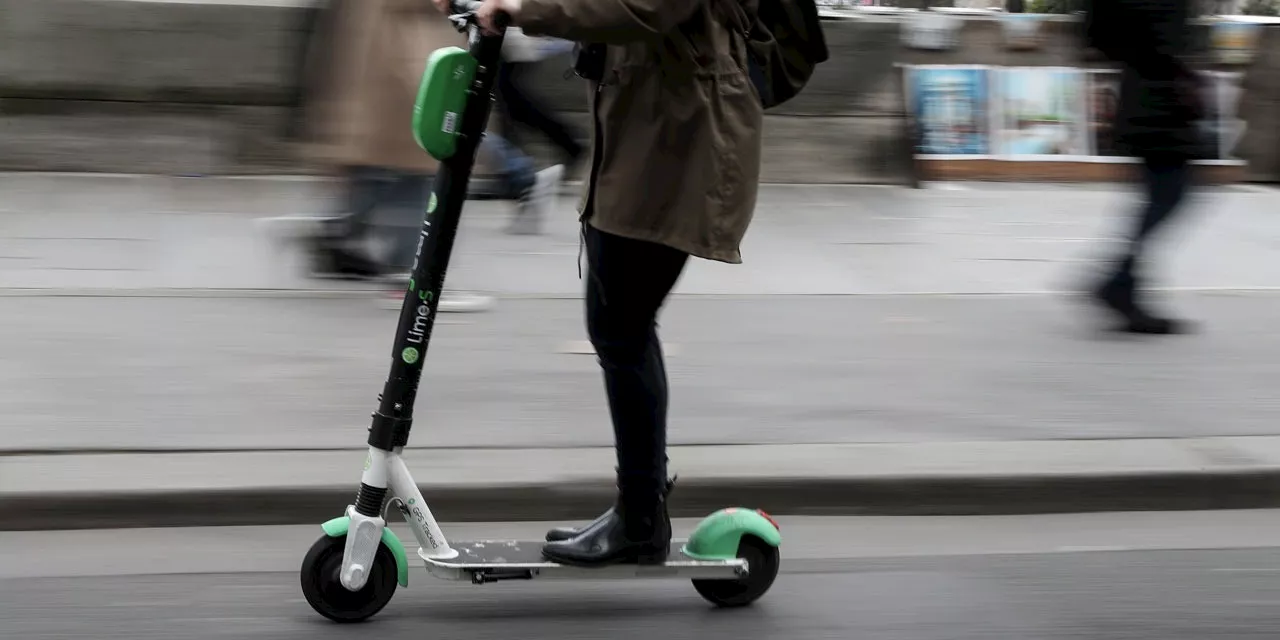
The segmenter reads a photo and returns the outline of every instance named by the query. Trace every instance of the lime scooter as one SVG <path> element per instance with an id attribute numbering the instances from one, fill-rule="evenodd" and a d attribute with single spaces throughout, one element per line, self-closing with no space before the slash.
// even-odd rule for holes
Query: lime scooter
<path id="1" fill-rule="evenodd" d="M 698 594 L 722 607 L 746 606 L 769 590 L 780 567 L 778 524 L 762 511 L 744 508 L 725 508 L 704 518 L 686 541 L 674 540 L 666 563 L 653 565 L 622 564 L 598 568 L 577 568 L 549 562 L 541 554 L 542 541 L 487 540 L 449 543 L 400 455 L 407 443 L 424 359 L 477 148 L 490 113 L 493 84 L 504 34 L 483 34 L 474 17 L 480 3 L 474 0 L 454 0 L 451 22 L 469 35 L 468 51 L 455 46 L 437 50 L 428 60 L 414 110 L 413 132 L 420 147 L 441 162 L 420 235 L 415 263 L 398 322 L 390 371 L 369 429 L 368 451 L 356 499 L 343 515 L 322 524 L 323 534 L 305 555 L 299 576 L 306 600 L 320 614 L 337 622 L 359 622 L 374 616 L 389 602 L 398 586 L 407 586 L 409 563 L 403 544 L 386 524 L 383 508 L 394 505 L 405 519 L 419 545 L 418 555 L 436 578 L 481 584 L 539 578 L 614 578 L 679 577 L 691 579 Z"/>

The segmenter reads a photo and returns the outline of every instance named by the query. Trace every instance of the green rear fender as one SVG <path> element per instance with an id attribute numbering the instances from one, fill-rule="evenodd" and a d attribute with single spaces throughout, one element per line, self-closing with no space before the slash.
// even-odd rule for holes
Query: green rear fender
<path id="1" fill-rule="evenodd" d="M 736 507 L 723 509 L 704 518 L 692 534 L 682 550 L 684 554 L 694 559 L 707 560 L 723 560 L 737 557 L 739 542 L 744 535 L 751 535 L 774 547 L 778 547 L 782 541 L 779 529 L 769 516 L 757 510 Z"/>
<path id="2" fill-rule="evenodd" d="M 400 586 L 406 587 L 408 579 L 408 565 L 406 552 L 404 546 L 390 528 L 384 527 L 381 537 L 381 543 L 386 546 L 392 553 L 397 566 L 397 579 Z M 347 534 L 350 522 L 349 516 L 343 516 L 329 520 L 321 525 L 324 533 L 330 537 L 341 537 Z"/>

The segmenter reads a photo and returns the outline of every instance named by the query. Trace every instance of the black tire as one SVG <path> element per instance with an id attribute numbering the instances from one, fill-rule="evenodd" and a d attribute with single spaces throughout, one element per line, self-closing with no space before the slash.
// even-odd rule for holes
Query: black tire
<path id="1" fill-rule="evenodd" d="M 325 617 L 336 622 L 347 623 L 364 621 L 376 614 L 390 601 L 397 587 L 398 570 L 394 556 L 385 545 L 380 544 L 376 553 L 370 575 L 363 588 L 354 592 L 347 589 L 339 581 L 346 536 L 339 537 L 322 536 L 310 549 L 303 560 L 300 575 L 301 585 L 304 596 L 313 609 Z"/>
<path id="2" fill-rule="evenodd" d="M 737 557 L 747 560 L 749 571 L 747 576 L 734 580 L 701 579 L 692 581 L 696 591 L 708 601 L 720 607 L 741 607 L 749 605 L 766 593 L 776 579 L 780 566 L 780 554 L 778 548 L 768 544 L 756 536 L 744 535 L 740 540 Z"/>

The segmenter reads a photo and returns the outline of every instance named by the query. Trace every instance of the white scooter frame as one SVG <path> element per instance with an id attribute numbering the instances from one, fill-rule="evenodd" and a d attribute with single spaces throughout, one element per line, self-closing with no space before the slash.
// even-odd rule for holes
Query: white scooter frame
<path id="1" fill-rule="evenodd" d="M 452 548 L 411 476 L 399 450 L 386 452 L 371 448 L 362 482 L 370 486 L 388 483 L 392 496 L 389 501 L 400 509 L 419 545 L 418 554 L 434 577 L 447 580 L 470 581 L 479 584 L 511 579 L 530 579 L 539 577 L 583 578 L 626 577 L 681 577 L 693 579 L 735 579 L 749 575 L 748 562 L 741 558 L 700 560 L 675 552 L 667 563 L 659 565 L 617 565 L 601 568 L 581 568 L 562 565 L 528 554 L 529 546 L 541 546 L 536 542 L 487 540 L 462 543 L 459 549 Z M 382 517 L 367 517 L 358 513 L 353 505 L 347 508 L 351 523 L 342 564 L 342 583 L 347 588 L 356 592 L 363 587 L 386 522 Z M 674 541 L 673 547 L 680 548 L 682 541 Z"/>

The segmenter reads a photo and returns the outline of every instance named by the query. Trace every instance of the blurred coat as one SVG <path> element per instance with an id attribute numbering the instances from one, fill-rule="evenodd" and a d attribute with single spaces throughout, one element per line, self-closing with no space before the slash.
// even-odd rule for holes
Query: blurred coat
<path id="1" fill-rule="evenodd" d="M 746 73 L 746 42 L 720 11 L 740 11 L 755 18 L 755 0 L 524 0 L 516 22 L 526 33 L 608 45 L 603 83 L 592 83 L 589 97 L 593 122 L 593 165 L 581 207 L 584 220 L 602 232 L 666 245 L 694 256 L 731 263 L 741 262 L 740 245 L 754 212 L 759 177 L 763 112 L 760 99 Z"/>
<path id="2" fill-rule="evenodd" d="M 1090 0 L 1087 9 L 1087 32 L 1088 44 L 1122 67 L 1120 106 L 1116 124 L 1116 148 L 1120 153 L 1145 158 L 1201 159 L 1210 155 L 1209 142 L 1196 126 L 1203 114 L 1198 102 L 1207 98 L 1207 93 L 1199 81 L 1187 73 L 1189 66 L 1186 61 L 1191 52 L 1192 0 Z"/>
<path id="3" fill-rule="evenodd" d="M 439 164 L 417 145 L 412 134 L 412 111 L 427 59 L 434 50 L 453 45 L 466 48 L 466 39 L 429 0 L 338 0 L 329 8 L 332 27 L 327 37 L 315 39 L 307 73 L 319 79 L 306 109 L 308 153 L 317 162 L 335 169 L 356 166 L 388 168 L 420 174 L 434 174 Z"/>

